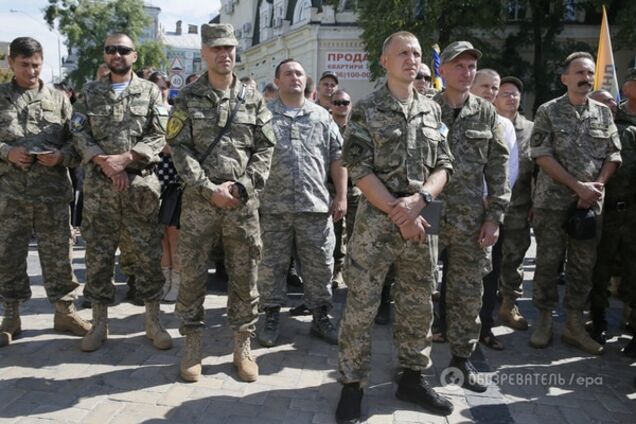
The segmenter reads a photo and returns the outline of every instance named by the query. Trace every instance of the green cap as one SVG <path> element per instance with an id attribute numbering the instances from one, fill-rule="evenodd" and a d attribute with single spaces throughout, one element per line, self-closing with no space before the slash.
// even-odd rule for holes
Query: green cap
<path id="1" fill-rule="evenodd" d="M 221 46 L 237 46 L 238 42 L 234 34 L 234 27 L 230 24 L 203 24 L 201 27 L 201 40 L 203 45 L 208 47 Z"/>
<path id="2" fill-rule="evenodd" d="M 632 68 L 629 68 L 626 73 L 624 82 L 632 81 L 636 81 L 636 67 Z"/>
<path id="3" fill-rule="evenodd" d="M 460 55 L 464 53 L 468 53 L 472 55 L 477 59 L 478 59 L 483 55 L 479 50 L 475 49 L 471 43 L 467 41 L 455 41 L 447 46 L 441 53 L 440 58 L 442 64 L 449 62 L 453 60 Z"/>

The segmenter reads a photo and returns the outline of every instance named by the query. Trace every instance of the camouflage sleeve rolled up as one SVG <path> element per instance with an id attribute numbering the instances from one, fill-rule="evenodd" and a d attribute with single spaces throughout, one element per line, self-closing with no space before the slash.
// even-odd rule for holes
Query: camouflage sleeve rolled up
<path id="1" fill-rule="evenodd" d="M 172 150 L 172 160 L 180 178 L 188 185 L 197 188 L 201 196 L 209 200 L 217 187 L 207 176 L 200 163 L 192 134 L 192 120 L 188 113 L 186 99 L 181 95 L 176 98 L 171 117 L 168 126 L 168 141 Z M 174 130 L 171 127 L 180 127 Z M 176 135 L 172 136 L 173 131 Z"/>
<path id="2" fill-rule="evenodd" d="M 166 108 L 162 105 L 162 99 L 160 89 L 153 83 L 150 88 L 148 111 L 145 128 L 141 136 L 132 147 L 131 151 L 140 155 L 143 159 L 138 161 L 144 165 L 154 162 L 157 162 L 159 154 L 165 146 L 166 142 L 165 137 L 166 127 L 168 116 Z"/>
<path id="3" fill-rule="evenodd" d="M 363 104 L 358 103 L 353 108 L 350 120 L 345 131 L 344 138 L 343 152 L 342 153 L 343 165 L 347 167 L 348 174 L 354 184 L 361 179 L 370 174 L 374 174 L 373 165 L 373 141 L 367 125 L 365 112 Z"/>
<path id="4" fill-rule="evenodd" d="M 266 105 L 265 101 L 261 98 L 257 105 L 256 118 L 256 125 L 254 129 L 254 147 L 244 174 L 236 181 L 245 188 L 248 199 L 254 198 L 264 187 L 269 175 L 270 167 L 276 141 L 271 121 L 272 115 Z"/>
<path id="5" fill-rule="evenodd" d="M 343 140 L 336 122 L 332 120 L 329 126 L 329 144 L 330 162 L 332 162 L 341 159 L 342 155 L 342 150 Z"/>
<path id="6" fill-rule="evenodd" d="M 68 124 L 73 113 L 73 109 L 69 99 L 65 96 L 63 96 L 64 99 L 61 112 L 63 122 L 65 139 L 68 141 L 60 150 L 64 157 L 63 161 L 61 165 L 65 167 L 77 167 L 80 163 L 80 158 L 72 142 L 72 135 L 70 132 Z"/>
<path id="7" fill-rule="evenodd" d="M 438 123 L 439 121 L 439 132 L 442 136 L 441 140 L 437 144 L 437 160 L 434 168 L 431 173 L 435 172 L 441 169 L 447 170 L 447 183 L 450 181 L 453 170 L 453 165 L 454 158 L 448 142 L 447 137 L 449 131 L 445 124 L 442 122 L 441 115 L 441 108 L 435 102 L 435 118 Z"/>
<path id="8" fill-rule="evenodd" d="M 620 139 L 620 135 L 617 127 L 614 122 L 610 121 L 609 129 L 610 137 L 610 141 L 609 145 L 608 154 L 605 160 L 607 162 L 613 162 L 622 163 L 622 159 L 621 154 L 622 145 Z"/>
<path id="9" fill-rule="evenodd" d="M 496 115 L 493 115 L 493 119 L 490 123 L 493 136 L 488 149 L 488 159 L 484 169 L 484 176 L 488 195 L 487 200 L 486 219 L 491 219 L 501 224 L 510 200 L 511 193 L 508 180 L 508 167 L 509 151 L 504 139 L 503 130 L 496 120 Z"/>
<path id="10" fill-rule="evenodd" d="M 532 160 L 542 156 L 554 156 L 555 151 L 554 149 L 552 136 L 553 132 L 550 118 L 545 107 L 542 105 L 537 111 L 535 115 L 534 124 L 530 139 L 530 153 Z"/>

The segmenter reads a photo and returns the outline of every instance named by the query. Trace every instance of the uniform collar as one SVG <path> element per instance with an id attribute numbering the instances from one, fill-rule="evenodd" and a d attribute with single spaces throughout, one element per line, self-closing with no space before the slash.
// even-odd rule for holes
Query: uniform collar
<path id="1" fill-rule="evenodd" d="M 386 83 L 376 94 L 376 108 L 381 111 L 390 111 L 401 114 L 404 114 L 403 104 L 392 95 Z M 430 112 L 430 108 L 426 106 L 425 102 L 417 101 L 426 96 L 424 96 L 417 92 L 416 88 L 412 88 L 412 96 L 409 103 L 407 120 L 410 119 L 421 114 Z"/>

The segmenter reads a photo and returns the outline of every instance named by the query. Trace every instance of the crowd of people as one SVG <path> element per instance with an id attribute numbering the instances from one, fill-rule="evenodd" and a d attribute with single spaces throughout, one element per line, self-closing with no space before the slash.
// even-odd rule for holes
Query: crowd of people
<path id="1" fill-rule="evenodd" d="M 626 100 L 619 105 L 605 90 L 593 91 L 595 64 L 590 53 L 575 52 L 565 58 L 560 78 L 567 93 L 539 107 L 532 122 L 522 115 L 523 81 L 476 66 L 483 54 L 467 41 L 452 42 L 439 55 L 445 89 L 436 91 L 418 39 L 409 32 L 395 32 L 384 41 L 380 62 L 386 73 L 385 83 L 363 99 L 352 99 L 334 72 L 322 72 L 316 87 L 299 60 L 283 59 L 260 94 L 255 80 L 234 75 L 237 42 L 230 24 L 204 24 L 201 29 L 202 55 L 208 70 L 190 77 L 175 99 L 168 100 L 170 84 L 166 76 L 149 68 L 133 72 L 138 52 L 127 34 L 111 33 L 104 42 L 104 64 L 77 95 L 66 86 L 48 87 L 39 78 L 43 57 L 42 45 L 28 36 L 12 40 L 9 61 L 15 77 L 0 89 L 0 298 L 5 311 L 0 330 L 0 347 L 8 346 L 21 331 L 20 304 L 32 297 L 26 267 L 29 239 L 36 237 L 47 299 L 55 305 L 54 328 L 81 336 L 81 351 L 97 351 L 108 338 L 108 307 L 115 302 L 114 270 L 118 248 L 120 269 L 128 276 L 130 299 L 145 307 L 145 334 L 156 349 L 171 349 L 173 340 L 161 321 L 160 301 L 174 302 L 185 344 L 178 373 L 185 382 L 201 378 L 206 286 L 210 262 L 222 255 L 228 277 L 227 318 L 234 335 L 234 362 L 240 381 L 257 381 L 260 372 L 249 343 L 253 334 L 264 348 L 277 345 L 281 329 L 281 309 L 287 305 L 286 283 L 293 269 L 302 279 L 303 305 L 295 311 L 312 315 L 310 333 L 339 348 L 338 370 L 343 387 L 335 415 L 338 422 L 359 422 L 364 386 L 370 374 L 372 325 L 392 322 L 400 372 L 396 397 L 444 416 L 451 413 L 454 405 L 431 387 L 422 372 L 430 366 L 432 342 L 448 342 L 452 356 L 447 371 L 457 373 L 464 388 L 480 393 L 487 389 L 470 359 L 478 343 L 500 351 L 505 345 L 493 333 L 495 309 L 501 322 L 517 331 L 530 328 L 515 302 L 523 293 L 523 261 L 534 230 L 537 250 L 532 300 L 540 315 L 528 340 L 533 348 L 548 348 L 553 336 L 552 317 L 559 301 L 557 283 L 564 272 L 566 321 L 561 340 L 593 356 L 603 353 L 607 330 L 608 289 L 612 276 L 622 276 L 619 294 L 631 312 L 626 325 L 636 325 L 636 292 L 633 266 L 636 188 L 636 68 L 629 71 L 622 88 Z M 79 225 L 77 191 L 82 192 L 81 234 L 86 243 L 86 279 L 83 293 L 92 308 L 92 322 L 82 319 L 73 305 L 79 285 L 71 267 L 71 224 Z M 347 299 L 339 329 L 330 316 L 333 287 L 347 287 Z M 623 353 L 636 358 L 636 344 L 632 338 Z M 77 184 L 73 187 L 68 171 L 74 167 Z M 442 282 L 438 288 L 438 259 L 442 264 Z M 590 323 L 584 324 L 584 310 L 590 310 Z"/>

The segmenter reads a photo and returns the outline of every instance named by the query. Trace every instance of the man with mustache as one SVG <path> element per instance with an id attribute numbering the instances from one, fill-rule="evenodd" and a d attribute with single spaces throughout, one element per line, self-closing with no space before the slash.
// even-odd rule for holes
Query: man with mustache
<path id="1" fill-rule="evenodd" d="M 556 272 L 567 251 L 565 306 L 566 310 L 566 323 L 561 340 L 591 354 L 597 355 L 603 353 L 603 346 L 591 338 L 584 329 L 582 317 L 592 286 L 592 273 L 596 258 L 596 251 L 600 236 L 601 221 L 599 217 L 603 203 L 605 185 L 621 163 L 619 135 L 610 108 L 587 97 L 594 83 L 595 66 L 592 56 L 585 52 L 574 52 L 565 59 L 561 82 L 567 87 L 567 93 L 540 106 L 536 114 L 530 142 L 531 156 L 540 168 L 536 182 L 533 202 L 534 212 L 533 223 L 537 244 L 536 268 L 533 283 L 533 303 L 539 310 L 539 319 L 529 343 L 536 348 L 546 348 L 552 339 L 552 314 L 558 303 Z"/>
<path id="2" fill-rule="evenodd" d="M 115 287 L 112 281 L 115 256 L 118 246 L 124 255 L 135 260 L 131 270 L 135 277 L 136 291 L 146 306 L 145 323 L 146 335 L 157 349 L 169 349 L 172 345 L 171 338 L 159 320 L 159 303 L 164 282 L 160 266 L 161 250 L 161 232 L 158 220 L 160 186 L 153 169 L 160 159 L 158 155 L 165 145 L 165 126 L 167 119 L 167 110 L 162 104 L 161 93 L 155 84 L 140 78 L 131 70 L 138 57 L 133 42 L 127 34 L 115 33 L 107 37 L 104 46 L 104 61 L 111 71 L 99 80 L 88 83 L 84 86 L 82 97 L 76 103 L 70 127 L 74 135 L 75 146 L 82 158 L 85 172 L 82 235 L 86 241 L 86 256 L 87 278 L 84 294 L 92 303 L 93 329 L 82 339 L 81 350 L 89 352 L 99 349 L 108 336 L 108 306 L 115 301 Z"/>

